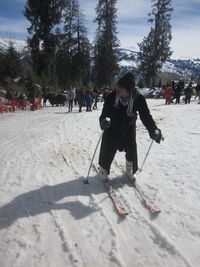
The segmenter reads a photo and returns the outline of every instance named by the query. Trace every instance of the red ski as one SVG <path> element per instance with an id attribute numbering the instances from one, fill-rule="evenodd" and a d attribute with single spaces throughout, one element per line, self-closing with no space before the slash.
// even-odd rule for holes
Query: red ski
<path id="1" fill-rule="evenodd" d="M 129 178 L 129 180 L 131 180 L 131 183 L 140 196 L 143 201 L 146 208 L 153 214 L 157 214 L 161 212 L 161 210 L 154 205 L 152 200 L 150 200 L 150 198 L 146 196 L 146 195 L 141 188 L 139 184 L 138 184 L 136 180 L 132 180 L 130 178 L 129 175 L 128 175 L 122 165 L 121 168 L 121 169 L 125 175 Z"/>
<path id="2" fill-rule="evenodd" d="M 146 197 L 144 193 L 141 189 L 137 182 L 135 181 L 133 184 L 134 187 L 141 197 L 144 202 L 145 205 L 150 212 L 154 214 L 157 213 L 161 212 L 162 211 L 158 208 L 152 203 L 151 202 L 153 201 L 151 201 Z"/>
<path id="3" fill-rule="evenodd" d="M 108 194 L 108 195 L 112 201 L 115 209 L 116 209 L 117 213 L 121 216 L 128 215 L 128 213 L 125 209 L 123 205 L 116 194 L 116 193 L 109 181 L 110 180 L 102 180 L 102 177 L 101 179 Z M 93 167 L 96 173 L 99 175 L 99 173 L 97 168 L 93 163 Z"/>
<path id="4" fill-rule="evenodd" d="M 103 183 L 109 196 L 113 203 L 115 208 L 119 215 L 128 215 L 128 213 L 123 206 L 123 205 L 117 196 L 115 191 L 113 189 L 109 182 L 109 181 L 104 180 Z"/>

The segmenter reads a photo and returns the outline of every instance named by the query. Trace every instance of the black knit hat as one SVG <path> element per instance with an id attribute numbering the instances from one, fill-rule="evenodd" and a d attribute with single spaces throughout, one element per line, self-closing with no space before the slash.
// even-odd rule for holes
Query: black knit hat
<path id="1" fill-rule="evenodd" d="M 122 77 L 118 80 L 117 85 L 124 88 L 129 92 L 133 91 L 131 90 L 135 88 L 135 80 L 134 75 L 130 72 L 127 73 Z"/>

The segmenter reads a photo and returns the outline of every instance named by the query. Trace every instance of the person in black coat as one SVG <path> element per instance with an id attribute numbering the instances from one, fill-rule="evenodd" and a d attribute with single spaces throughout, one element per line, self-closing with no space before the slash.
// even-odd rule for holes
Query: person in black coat
<path id="1" fill-rule="evenodd" d="M 190 104 L 190 102 L 193 90 L 191 81 L 184 91 L 185 97 L 185 104 Z"/>
<path id="2" fill-rule="evenodd" d="M 184 82 L 180 80 L 178 83 L 176 89 L 175 87 L 175 92 L 174 97 L 176 100 L 175 104 L 180 104 L 180 99 L 181 93 L 184 89 Z"/>
<path id="3" fill-rule="evenodd" d="M 82 108 L 85 104 L 85 96 L 84 89 L 82 88 L 76 91 L 76 97 L 78 102 L 79 108 L 79 112 L 82 112 Z"/>
<path id="4" fill-rule="evenodd" d="M 100 176 L 104 179 L 108 179 L 108 175 L 110 172 L 110 167 L 117 151 L 124 151 L 126 159 L 126 172 L 131 179 L 135 180 L 134 175 L 138 169 L 137 149 L 136 138 L 136 128 L 137 112 L 138 112 L 141 120 L 148 131 L 151 138 L 158 143 L 160 143 L 162 137 L 161 130 L 158 129 L 151 115 L 144 97 L 140 94 L 139 94 L 135 88 L 135 80 L 133 74 L 129 72 L 118 81 L 118 89 L 107 96 L 102 112 L 99 119 L 101 129 L 104 130 L 101 145 L 99 157 L 99 163 L 100 167 L 99 172 Z"/>
<path id="5" fill-rule="evenodd" d="M 196 93 L 195 100 L 197 96 L 198 97 L 198 101 L 199 99 L 198 104 L 200 104 L 200 83 L 199 81 L 196 87 Z"/>
<path id="6" fill-rule="evenodd" d="M 6 99 L 9 100 L 13 100 L 14 97 L 12 92 L 10 91 L 12 90 L 7 90 L 6 93 Z"/>

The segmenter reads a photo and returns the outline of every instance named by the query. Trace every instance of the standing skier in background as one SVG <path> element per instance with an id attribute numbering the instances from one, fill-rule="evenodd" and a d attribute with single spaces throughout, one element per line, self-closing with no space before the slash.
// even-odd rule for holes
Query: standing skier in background
<path id="1" fill-rule="evenodd" d="M 192 86 L 192 82 L 191 81 L 184 91 L 185 97 L 185 104 L 190 104 L 190 102 L 193 90 Z"/>
<path id="2" fill-rule="evenodd" d="M 87 88 L 89 89 L 86 89 L 85 96 L 86 107 L 86 111 L 92 111 L 93 96 L 91 88 Z"/>
<path id="3" fill-rule="evenodd" d="M 174 97 L 176 100 L 175 104 L 180 104 L 180 101 L 181 93 L 184 89 L 184 82 L 180 80 L 177 85 L 175 89 Z"/>
<path id="4" fill-rule="evenodd" d="M 79 113 L 82 112 L 82 108 L 85 104 L 85 96 L 84 89 L 82 88 L 76 91 L 76 93 L 77 100 L 79 107 Z"/>
<path id="5" fill-rule="evenodd" d="M 68 106 L 69 104 L 68 108 L 68 112 L 72 112 L 74 99 L 75 99 L 75 88 L 74 90 L 70 89 L 68 92 Z"/>
<path id="6" fill-rule="evenodd" d="M 133 74 L 129 72 L 118 81 L 118 89 L 107 96 L 100 118 L 100 127 L 104 131 L 100 150 L 99 161 L 100 168 L 99 173 L 103 179 L 107 179 L 110 172 L 110 167 L 117 151 L 124 151 L 126 160 L 126 172 L 129 177 L 135 181 L 134 175 L 138 169 L 137 149 L 136 138 L 136 128 L 137 112 L 139 112 L 140 118 L 149 133 L 150 137 L 158 143 L 160 143 L 162 137 L 161 130 L 158 129 L 149 111 L 145 98 L 140 94 L 139 94 L 135 88 L 135 80 Z"/>
<path id="7" fill-rule="evenodd" d="M 195 98 L 198 97 L 198 101 L 199 99 L 198 104 L 200 104 L 200 83 L 199 81 L 196 87 L 196 94 Z"/>

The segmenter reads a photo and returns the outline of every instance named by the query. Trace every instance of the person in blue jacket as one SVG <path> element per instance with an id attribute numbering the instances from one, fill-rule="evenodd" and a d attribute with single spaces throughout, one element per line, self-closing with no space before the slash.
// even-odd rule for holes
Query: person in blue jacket
<path id="1" fill-rule="evenodd" d="M 92 111 L 93 97 L 92 90 L 89 88 L 88 88 L 85 93 L 85 97 L 86 107 L 86 111 Z"/>

